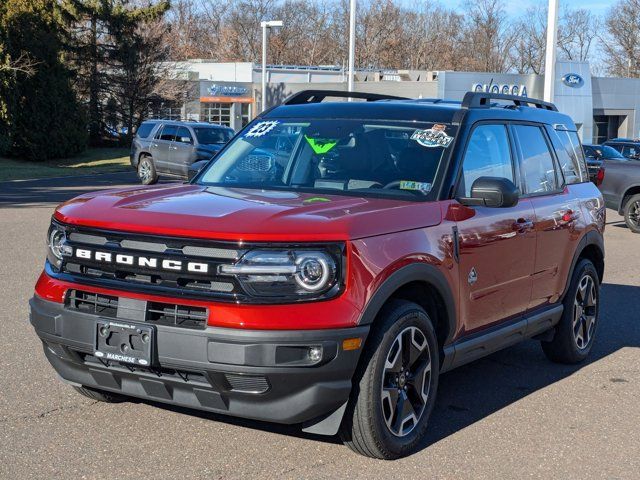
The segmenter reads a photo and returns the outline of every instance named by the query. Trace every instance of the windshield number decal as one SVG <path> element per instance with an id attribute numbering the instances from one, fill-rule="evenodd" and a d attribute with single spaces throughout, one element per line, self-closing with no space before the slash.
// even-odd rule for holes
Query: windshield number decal
<path id="1" fill-rule="evenodd" d="M 441 124 L 435 124 L 431 129 L 421 130 L 417 130 L 412 134 L 411 139 L 416 141 L 421 145 L 428 148 L 432 148 L 441 147 L 446 148 L 451 144 L 453 137 L 446 134 L 446 126 Z"/>
<path id="2" fill-rule="evenodd" d="M 431 183 L 411 181 L 401 180 L 399 188 L 403 190 L 410 190 L 428 192 L 431 190 L 432 185 Z"/>
<path id="3" fill-rule="evenodd" d="M 274 129 L 279 123 L 278 121 L 264 121 L 256 124 L 250 128 L 248 132 L 243 136 L 247 137 L 261 137 L 265 135 Z"/>

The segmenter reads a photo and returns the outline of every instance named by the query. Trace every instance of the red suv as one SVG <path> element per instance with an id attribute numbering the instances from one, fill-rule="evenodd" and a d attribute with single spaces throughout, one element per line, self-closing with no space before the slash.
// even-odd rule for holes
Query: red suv
<path id="1" fill-rule="evenodd" d="M 304 91 L 253 121 L 187 184 L 127 188 L 82 195 L 56 208 L 48 235 L 48 257 L 31 302 L 31 322 L 43 343 L 45 355 L 63 380 L 93 399 L 111 402 L 130 396 L 248 418 L 299 425 L 304 431 L 329 435 L 340 433 L 346 444 L 362 455 L 390 459 L 413 453 L 419 445 L 435 402 L 439 374 L 530 337 L 537 339 L 551 361 L 572 363 L 584 360 L 592 347 L 598 319 L 600 284 L 603 276 L 605 211 L 602 197 L 589 178 L 574 123 L 550 104 L 531 99 L 479 92 L 467 94 L 462 102 L 411 100 L 360 93 Z M 351 97 L 366 101 L 322 102 L 328 97 Z"/>

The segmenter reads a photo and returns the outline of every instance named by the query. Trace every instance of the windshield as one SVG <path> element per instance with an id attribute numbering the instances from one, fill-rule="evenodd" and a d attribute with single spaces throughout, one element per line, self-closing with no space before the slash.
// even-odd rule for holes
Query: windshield
<path id="1" fill-rule="evenodd" d="M 199 184 L 231 187 L 290 190 L 401 198 L 408 199 L 425 198 L 431 191 L 438 170 L 452 143 L 455 127 L 443 124 L 385 121 L 311 119 L 301 120 L 283 119 L 279 120 L 259 120 L 247 128 L 229 144 L 198 180 Z"/>
<path id="2" fill-rule="evenodd" d="M 224 128 L 214 127 L 193 127 L 194 131 L 199 143 L 202 144 L 225 144 L 231 139 L 233 135 L 232 131 Z"/>
<path id="3" fill-rule="evenodd" d="M 597 147 L 597 150 L 601 150 L 601 155 L 603 158 L 612 159 L 623 159 L 625 158 L 620 152 L 613 148 L 609 146 L 603 146 L 605 145 Z"/>

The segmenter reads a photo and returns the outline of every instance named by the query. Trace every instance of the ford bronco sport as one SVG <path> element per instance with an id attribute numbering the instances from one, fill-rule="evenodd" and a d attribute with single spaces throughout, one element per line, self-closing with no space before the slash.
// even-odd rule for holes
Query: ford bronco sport
<path id="1" fill-rule="evenodd" d="M 529 337 L 539 340 L 548 359 L 571 364 L 585 360 L 594 343 L 604 262 L 605 209 L 599 190 L 590 182 L 575 125 L 553 105 L 528 98 L 469 92 L 462 102 L 412 100 L 361 93 L 303 91 L 256 118 L 187 184 L 118 189 L 82 195 L 56 208 L 49 231 L 47 260 L 31 301 L 31 322 L 43 343 L 45 355 L 63 380 L 85 396 L 110 403 L 130 396 L 258 420 L 299 425 L 305 432 L 336 435 L 359 454 L 388 460 L 418 450 L 436 399 L 440 374 Z M 325 102 L 326 97 L 348 97 L 367 101 Z"/>

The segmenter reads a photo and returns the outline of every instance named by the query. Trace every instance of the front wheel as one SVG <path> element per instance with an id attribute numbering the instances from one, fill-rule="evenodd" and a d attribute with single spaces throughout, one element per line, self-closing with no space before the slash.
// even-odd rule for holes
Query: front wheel
<path id="1" fill-rule="evenodd" d="M 596 269 L 591 261 L 583 258 L 577 264 L 574 270 L 569 288 L 563 302 L 564 308 L 560 322 L 556 326 L 552 341 L 542 341 L 541 345 L 545 354 L 550 360 L 558 363 L 573 364 L 578 363 L 586 359 L 593 345 L 597 326 L 599 307 L 598 303 L 600 290 L 599 279 Z"/>
<path id="2" fill-rule="evenodd" d="M 632 196 L 626 203 L 624 209 L 624 216 L 625 222 L 628 227 L 632 232 L 636 233 L 640 233 L 640 194 Z"/>
<path id="3" fill-rule="evenodd" d="M 427 313 L 419 305 L 406 301 L 392 301 L 382 309 L 378 322 L 367 342 L 367 346 L 355 377 L 352 394 L 340 431 L 343 442 L 358 454 L 381 459 L 395 459 L 415 452 L 426 431 L 428 419 L 434 406 L 438 383 L 439 361 L 437 342 L 433 326 Z"/>
<path id="4" fill-rule="evenodd" d="M 137 170 L 138 176 L 140 180 L 143 185 L 150 185 L 154 184 L 158 181 L 158 177 L 157 173 L 152 157 L 148 156 L 142 156 L 139 161 Z"/>

